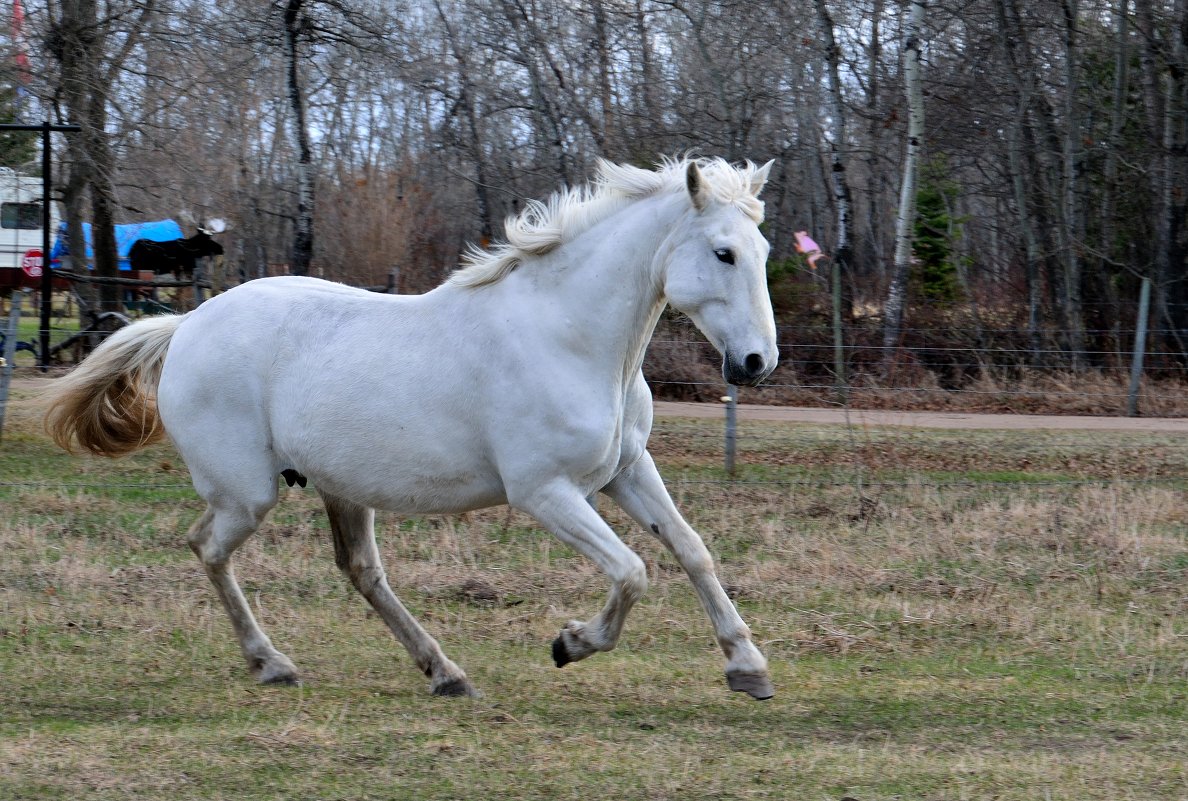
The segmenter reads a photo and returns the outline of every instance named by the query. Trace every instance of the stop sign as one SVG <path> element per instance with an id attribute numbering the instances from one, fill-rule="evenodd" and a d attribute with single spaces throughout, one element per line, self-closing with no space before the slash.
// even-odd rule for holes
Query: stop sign
<path id="1" fill-rule="evenodd" d="M 21 260 L 21 268 L 30 278 L 37 278 L 41 277 L 43 270 L 43 254 L 41 249 L 35 248 L 31 248 L 25 252 Z"/>

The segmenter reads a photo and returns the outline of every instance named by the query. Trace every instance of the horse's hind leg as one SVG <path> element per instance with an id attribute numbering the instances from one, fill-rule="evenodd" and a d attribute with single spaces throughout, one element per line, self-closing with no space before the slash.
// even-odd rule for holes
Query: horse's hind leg
<path id="1" fill-rule="evenodd" d="M 431 690 L 434 695 L 455 696 L 459 695 L 478 696 L 462 669 L 444 655 L 439 645 L 420 625 L 394 594 L 388 584 L 374 536 L 374 511 L 323 493 L 334 542 L 336 563 L 381 617 L 394 635 L 404 646 L 423 673 L 431 679 Z"/>
<path id="2" fill-rule="evenodd" d="M 216 590 L 229 617 L 247 664 L 260 683 L 298 684 L 296 667 L 285 655 L 277 650 L 258 625 L 236 580 L 230 562 L 231 555 L 258 527 L 271 505 L 253 511 L 241 508 L 217 508 L 212 504 L 191 528 L 188 537 L 189 544 L 199 558 Z"/>

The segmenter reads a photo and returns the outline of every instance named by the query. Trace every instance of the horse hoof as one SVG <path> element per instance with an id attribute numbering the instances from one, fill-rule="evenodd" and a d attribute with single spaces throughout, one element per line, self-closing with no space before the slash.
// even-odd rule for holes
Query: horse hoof
<path id="1" fill-rule="evenodd" d="M 745 692 L 757 700 L 767 700 L 774 696 L 774 688 L 768 676 L 763 673 L 752 673 L 736 672 L 727 674 L 728 685 L 730 690 L 740 692 Z"/>
<path id="2" fill-rule="evenodd" d="M 573 661 L 570 657 L 562 637 L 558 636 L 552 643 L 552 657 L 557 668 L 561 668 Z"/>
<path id="3" fill-rule="evenodd" d="M 251 665 L 256 676 L 258 683 L 266 685 L 300 686 L 297 670 L 293 663 L 286 656 L 278 654 L 266 659 L 261 659 Z"/>
<path id="4" fill-rule="evenodd" d="M 285 672 L 267 676 L 263 675 L 258 679 L 260 684 L 279 686 L 288 686 L 297 687 L 301 686 L 301 682 L 297 674 Z"/>
<path id="5" fill-rule="evenodd" d="M 481 693 L 471 685 L 467 678 L 449 678 L 439 683 L 435 683 L 431 688 L 432 695 L 446 697 L 472 697 L 477 698 L 481 697 Z"/>

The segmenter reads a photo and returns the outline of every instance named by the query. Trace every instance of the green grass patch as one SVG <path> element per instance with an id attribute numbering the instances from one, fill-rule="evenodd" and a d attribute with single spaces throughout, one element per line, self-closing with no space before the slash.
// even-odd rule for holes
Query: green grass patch
<path id="1" fill-rule="evenodd" d="M 456 517 L 376 518 L 381 548 L 394 590 L 486 694 L 479 700 L 433 699 L 411 661 L 336 569 L 324 515 L 313 491 L 281 488 L 281 505 L 235 558 L 238 576 L 262 626 L 303 672 L 300 688 L 260 687 L 251 681 L 214 592 L 183 539 L 202 508 L 175 453 L 161 446 L 117 462 L 61 455 L 42 437 L 32 415 L 17 413 L 0 450 L 0 799 L 587 799 L 591 794 L 631 799 L 1181 799 L 1188 783 L 1188 629 L 1183 610 L 1188 567 L 1188 509 L 1182 501 L 1188 444 L 1153 435 L 884 431 L 791 425 L 747 425 L 736 478 L 720 469 L 720 423 L 659 420 L 654 449 L 674 496 L 719 561 L 721 578 L 770 660 L 778 695 L 763 704 L 726 691 L 721 654 L 695 595 L 673 559 L 604 498 L 599 509 L 649 566 L 650 593 L 632 614 L 619 649 L 557 671 L 548 646 L 565 620 L 589 617 L 603 602 L 607 583 L 596 569 L 523 515 L 499 508 Z"/>

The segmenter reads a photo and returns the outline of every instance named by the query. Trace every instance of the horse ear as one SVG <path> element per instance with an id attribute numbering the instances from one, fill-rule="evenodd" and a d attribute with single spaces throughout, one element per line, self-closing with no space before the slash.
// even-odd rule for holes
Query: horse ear
<path id="1" fill-rule="evenodd" d="M 771 168 L 774 163 L 774 158 L 753 171 L 751 177 L 750 186 L 751 194 L 757 197 L 762 190 L 768 179 Z"/>
<path id="2" fill-rule="evenodd" d="M 695 161 L 689 161 L 686 172 L 686 187 L 693 205 L 698 212 L 703 211 L 709 203 L 709 192 L 701 172 Z"/>

